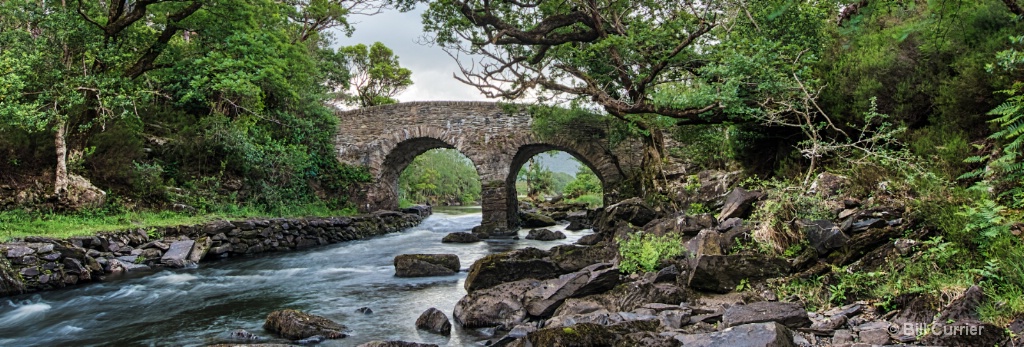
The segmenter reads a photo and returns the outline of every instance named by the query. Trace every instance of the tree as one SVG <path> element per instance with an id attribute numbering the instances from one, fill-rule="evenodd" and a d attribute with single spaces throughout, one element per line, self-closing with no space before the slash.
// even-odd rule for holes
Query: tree
<path id="1" fill-rule="evenodd" d="M 797 79 L 810 80 L 807 76 L 823 44 L 824 25 L 838 10 L 840 1 L 775 0 L 754 2 L 742 1 L 714 1 L 704 2 L 669 0 L 632 1 L 612 0 L 590 1 L 508 1 L 444 0 L 433 2 L 424 16 L 425 30 L 433 35 L 433 40 L 459 61 L 461 72 L 460 81 L 473 86 L 491 98 L 520 99 L 537 92 L 542 102 L 556 97 L 598 106 L 615 119 L 628 123 L 644 141 L 642 182 L 652 182 L 659 174 L 662 155 L 660 132 L 654 131 L 665 117 L 680 125 L 756 122 L 774 117 L 804 118 L 782 106 L 800 103 L 817 92 L 814 85 L 801 87 Z M 467 57 L 481 57 L 471 61 Z"/>
<path id="2" fill-rule="evenodd" d="M 364 107 L 394 103 L 398 102 L 392 98 L 400 93 L 413 83 L 411 79 L 411 71 L 400 66 L 398 59 L 391 50 L 379 42 L 375 42 L 371 47 L 361 44 L 342 48 L 342 54 L 346 57 L 351 77 L 351 83 L 355 90 L 355 94 L 349 102 Z"/>
<path id="3" fill-rule="evenodd" d="M 133 114 L 138 101 L 147 98 L 144 75 L 153 70 L 168 66 L 161 59 L 171 41 L 182 31 L 187 20 L 205 5 L 200 1 L 117 0 L 100 3 L 46 0 L 42 1 L 10 0 L 0 5 L 5 28 L 0 34 L 0 48 L 6 56 L 25 60 L 17 64 L 6 66 L 5 86 L 15 93 L 5 97 L 5 103 L 11 106 L 0 109 L 8 125 L 31 130 L 49 129 L 53 132 L 56 151 L 54 194 L 63 199 L 68 185 L 68 171 L 69 137 L 111 119 Z"/>

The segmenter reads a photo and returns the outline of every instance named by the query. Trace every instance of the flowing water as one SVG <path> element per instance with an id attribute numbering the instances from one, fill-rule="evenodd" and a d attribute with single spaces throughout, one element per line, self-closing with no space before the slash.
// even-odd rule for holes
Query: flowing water
<path id="1" fill-rule="evenodd" d="M 216 343 L 245 342 L 228 339 L 229 331 L 243 329 L 266 338 L 259 343 L 288 341 L 277 339 L 262 329 L 264 318 L 273 310 L 293 308 L 324 316 L 348 326 L 350 337 L 324 341 L 320 346 L 354 346 L 371 340 L 402 340 L 452 346 L 470 345 L 485 339 L 480 332 L 453 327 L 452 335 L 447 337 L 416 330 L 414 323 L 420 313 L 431 307 L 439 308 L 450 317 L 455 303 L 464 295 L 465 270 L 476 260 L 490 253 L 528 247 L 547 249 L 556 245 L 574 242 L 589 232 L 568 232 L 561 225 L 549 229 L 564 231 L 568 239 L 547 242 L 519 239 L 491 240 L 472 244 L 444 244 L 439 241 L 449 232 L 469 231 L 482 220 L 479 208 L 436 208 L 435 213 L 418 226 L 404 231 L 370 239 L 343 243 L 308 250 L 202 263 L 196 268 L 165 270 L 114 279 L 71 289 L 0 299 L 0 346 L 198 346 Z M 463 271 L 454 276 L 417 278 L 394 278 L 393 257 L 405 253 L 450 253 L 459 255 Z M 369 307 L 374 313 L 364 314 L 355 312 L 362 307 Z"/>

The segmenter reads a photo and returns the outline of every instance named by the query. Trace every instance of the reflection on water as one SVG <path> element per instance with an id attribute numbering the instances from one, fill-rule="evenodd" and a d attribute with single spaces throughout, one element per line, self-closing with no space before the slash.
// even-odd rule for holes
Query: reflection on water
<path id="1" fill-rule="evenodd" d="M 266 338 L 263 342 L 288 342 L 273 337 L 262 330 L 263 319 L 274 309 L 293 308 L 324 316 L 349 326 L 349 338 L 325 341 L 322 346 L 352 346 L 372 340 L 401 340 L 459 346 L 475 343 L 483 339 L 476 332 L 454 327 L 452 337 L 446 337 L 416 330 L 414 323 L 419 314 L 433 306 L 450 315 L 455 304 L 464 294 L 465 271 L 454 276 L 419 278 L 395 278 L 392 264 L 394 256 L 405 253 L 450 253 L 459 255 L 463 270 L 485 254 L 527 247 L 549 248 L 559 244 L 572 243 L 589 232 L 568 232 L 561 225 L 549 229 L 564 231 L 568 239 L 550 242 L 503 239 L 471 244 L 443 244 L 439 241 L 449 232 L 468 231 L 481 221 L 480 207 L 434 207 L 435 214 L 418 226 L 402 232 L 366 240 L 343 243 L 300 252 L 281 253 L 201 264 L 195 269 L 162 270 L 147 276 L 126 277 L 67 290 L 0 299 L 0 346 L 49 346 L 202 345 L 235 341 L 227 340 L 227 332 L 243 329 Z M 355 312 L 359 307 L 370 307 L 374 313 L 367 315 Z"/>

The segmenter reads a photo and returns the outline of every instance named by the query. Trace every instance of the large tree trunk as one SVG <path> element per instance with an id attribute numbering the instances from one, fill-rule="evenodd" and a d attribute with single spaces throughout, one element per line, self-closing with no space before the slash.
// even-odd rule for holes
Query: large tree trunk
<path id="1" fill-rule="evenodd" d="M 56 163 L 55 180 L 55 187 L 54 192 L 58 199 L 62 199 L 65 197 L 68 184 L 67 159 L 66 126 L 67 128 L 66 121 L 59 120 L 56 128 L 55 139 L 55 150 L 57 159 Z"/>

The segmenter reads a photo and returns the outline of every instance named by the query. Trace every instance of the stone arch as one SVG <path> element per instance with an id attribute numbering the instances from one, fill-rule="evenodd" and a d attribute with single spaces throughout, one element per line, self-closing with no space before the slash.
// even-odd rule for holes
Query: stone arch
<path id="1" fill-rule="evenodd" d="M 603 200 L 606 205 L 614 203 L 618 198 L 617 189 L 623 178 L 623 174 L 614 155 L 593 143 L 580 143 L 564 139 L 550 139 L 546 141 L 539 141 L 528 135 L 521 141 L 509 165 L 509 171 L 505 180 L 505 194 L 506 200 L 503 208 L 507 211 L 508 225 L 513 226 L 519 225 L 518 210 L 519 206 L 515 186 L 516 177 L 519 170 L 530 158 L 547 151 L 561 151 L 569 154 L 579 160 L 598 176 L 601 181 L 604 192 Z"/>
<path id="2" fill-rule="evenodd" d="M 372 152 L 366 160 L 368 166 L 371 170 L 370 174 L 374 179 L 375 185 L 368 187 L 367 198 L 368 209 L 396 209 L 398 205 L 398 180 L 401 173 L 416 157 L 427 151 L 440 148 L 455 149 L 472 161 L 478 175 L 482 174 L 473 157 L 475 151 L 467 146 L 457 133 L 436 127 L 423 125 L 407 128 L 391 129 L 375 142 L 373 146 L 376 150 Z"/>

